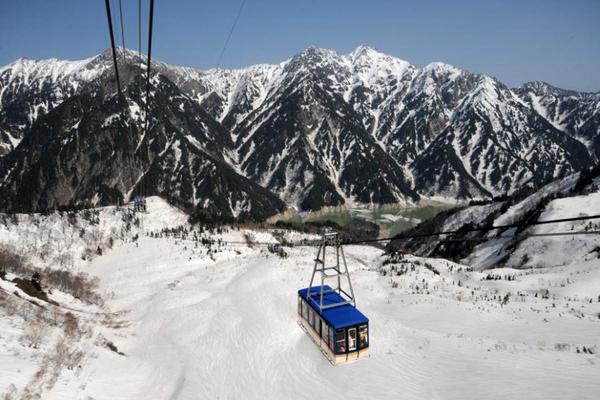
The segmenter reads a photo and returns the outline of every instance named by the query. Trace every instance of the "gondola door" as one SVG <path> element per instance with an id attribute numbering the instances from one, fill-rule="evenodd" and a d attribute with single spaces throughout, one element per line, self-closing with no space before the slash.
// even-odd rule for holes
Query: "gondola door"
<path id="1" fill-rule="evenodd" d="M 357 347 L 357 339 L 356 328 L 354 327 L 348 329 L 348 351 L 351 352 L 356 351 Z"/>

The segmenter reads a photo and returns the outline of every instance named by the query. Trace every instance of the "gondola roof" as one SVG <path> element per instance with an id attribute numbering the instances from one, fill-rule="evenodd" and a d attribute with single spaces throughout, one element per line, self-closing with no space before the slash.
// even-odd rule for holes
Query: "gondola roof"
<path id="1" fill-rule="evenodd" d="M 311 305 L 314 310 L 334 328 L 341 328 L 368 323 L 368 318 L 358 310 L 351 304 L 340 305 L 335 307 L 327 308 L 320 312 L 320 296 L 321 286 L 313 286 L 311 289 L 311 299 L 307 297 L 308 288 L 299 289 L 298 294 Z M 336 292 L 331 292 L 323 294 L 323 306 L 326 306 L 345 302 L 345 299 Z M 324 284 L 323 289 L 326 292 L 332 290 L 330 286 Z"/>

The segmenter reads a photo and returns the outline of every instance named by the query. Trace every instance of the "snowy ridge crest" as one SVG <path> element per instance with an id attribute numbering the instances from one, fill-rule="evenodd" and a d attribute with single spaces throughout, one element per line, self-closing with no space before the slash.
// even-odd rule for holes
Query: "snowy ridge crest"
<path id="1" fill-rule="evenodd" d="M 536 187 L 550 180 L 579 170 L 600 159 L 600 100 L 597 94 L 579 93 L 555 88 L 542 82 L 532 82 L 515 89 L 508 88 L 496 79 L 437 62 L 418 68 L 406 61 L 383 53 L 367 45 L 362 45 L 347 54 L 315 47 L 309 48 L 278 64 L 259 64 L 247 68 L 202 70 L 172 65 L 156 60 L 153 70 L 173 83 L 154 90 L 180 91 L 179 95 L 164 92 L 165 98 L 185 98 L 184 102 L 177 101 L 178 112 L 186 114 L 203 110 L 201 127 L 207 138 L 220 144 L 215 147 L 201 139 L 191 149 L 207 148 L 234 171 L 280 197 L 289 205 L 302 209 L 318 209 L 324 206 L 380 204 L 417 201 L 421 197 L 479 198 L 511 193 L 524 186 Z M 97 56 L 81 61 L 42 60 L 36 61 L 22 59 L 0 69 L 0 111 L 11 109 L 11 114 L 0 120 L 0 157 L 14 151 L 40 117 L 49 114 L 67 99 L 100 82 L 114 92 L 111 55 L 108 50 Z M 123 65 L 126 87 L 133 85 L 140 58 L 135 51 L 126 50 L 124 54 L 119 50 L 119 61 Z M 184 131 L 182 137 L 194 137 L 192 132 Z"/>

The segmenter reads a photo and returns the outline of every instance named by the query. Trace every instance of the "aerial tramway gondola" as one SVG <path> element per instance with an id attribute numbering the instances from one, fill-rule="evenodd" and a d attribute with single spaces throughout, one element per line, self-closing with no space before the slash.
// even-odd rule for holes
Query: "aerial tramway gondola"
<path id="1" fill-rule="evenodd" d="M 146 213 L 147 211 L 147 206 L 146 199 L 142 196 L 135 196 L 133 202 L 134 207 L 134 211 L 137 212 Z"/>
<path id="2" fill-rule="evenodd" d="M 350 362 L 369 355 L 369 319 L 357 309 L 349 273 L 345 257 L 338 234 L 334 232 L 326 232 L 323 236 L 318 251 L 309 286 L 298 291 L 298 323 L 314 341 L 333 365 Z M 328 268 L 325 263 L 325 252 L 328 245 L 335 249 L 335 262 Z M 320 285 L 313 286 L 316 274 L 320 275 Z M 335 287 L 325 284 L 326 280 L 333 280 Z M 342 283 L 347 283 L 347 290 L 342 289 Z"/>

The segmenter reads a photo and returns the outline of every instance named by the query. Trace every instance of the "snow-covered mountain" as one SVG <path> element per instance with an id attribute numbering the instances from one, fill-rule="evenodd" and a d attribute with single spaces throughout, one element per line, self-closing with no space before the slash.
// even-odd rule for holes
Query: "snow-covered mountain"
<path id="1" fill-rule="evenodd" d="M 131 53 L 128 68 L 123 68 L 121 79 L 125 89 L 126 111 L 119 103 L 114 86 L 113 70 L 107 67 L 98 67 L 95 78 L 71 82 L 79 90 L 53 108 L 49 107 L 31 123 L 17 146 L 0 159 L 0 207 L 5 210 L 28 211 L 82 204 L 113 204 L 125 201 L 136 193 L 161 195 L 180 205 L 195 207 L 203 218 L 262 219 L 285 208 L 284 203 L 271 193 L 236 172 L 223 155 L 231 146 L 230 139 L 220 123 L 212 118 L 199 104 L 184 93 L 163 74 L 153 76 L 147 135 L 141 129 L 143 122 L 141 114 L 146 100 L 143 94 L 143 80 L 136 68 L 135 54 Z M 107 52 L 89 61 L 90 65 L 111 65 Z M 55 80 L 52 87 L 58 91 L 61 80 Z M 20 79 L 27 83 L 31 74 L 24 74 Z M 34 107 L 25 100 L 22 104 L 23 109 Z"/>
<path id="2" fill-rule="evenodd" d="M 493 79 L 485 76 L 478 76 L 472 89 L 458 104 L 452 113 L 448 123 L 431 144 L 424 150 L 413 164 L 415 174 L 419 177 L 417 188 L 421 193 L 430 195 L 443 194 L 464 197 L 488 197 L 495 194 L 513 193 L 525 185 L 536 187 L 542 183 L 573 172 L 591 164 L 592 159 L 585 145 L 567 132 L 559 130 L 526 104 L 512 91 Z"/>
<path id="3" fill-rule="evenodd" d="M 413 240 L 397 239 L 389 245 L 389 249 L 401 249 L 414 254 L 441 257 L 460 261 L 479 269 L 506 267 L 519 269 L 553 267 L 575 263 L 596 262 L 600 257 L 600 234 L 567 234 L 571 232 L 600 231 L 600 221 L 596 219 L 573 221 L 545 225 L 535 225 L 535 222 L 586 216 L 600 215 L 600 165 L 552 182 L 531 193 L 482 204 L 475 204 L 441 213 L 432 220 L 424 222 L 409 233 L 426 233 L 450 231 L 466 231 L 455 235 L 441 237 L 442 241 L 437 238 Z M 505 225 L 517 225 L 517 227 L 473 232 L 472 229 L 485 229 Z M 566 233 L 562 236 L 530 236 L 557 232 Z"/>
<path id="4" fill-rule="evenodd" d="M 85 84 L 97 78 L 110 68 L 110 64 L 103 61 L 103 55 L 79 61 L 67 61 L 54 59 L 42 60 L 33 60 L 22 58 L 0 69 L 0 156 L 7 153 L 16 147 L 22 138 L 25 131 L 30 128 L 37 119 L 67 99 L 80 91 Z"/>
<path id="5" fill-rule="evenodd" d="M 27 210 L 95 200 L 104 204 L 137 192 L 168 194 L 172 199 L 211 213 L 265 217 L 282 209 L 284 203 L 302 209 L 317 209 L 328 205 L 414 202 L 424 195 L 457 198 L 476 198 L 516 192 L 524 186 L 535 187 L 593 164 L 600 156 L 600 95 L 565 91 L 535 81 L 513 90 L 494 79 L 441 63 L 432 63 L 422 68 L 362 45 L 347 55 L 324 49 L 310 48 L 279 64 L 254 66 L 235 70 L 216 69 L 204 71 L 155 61 L 151 107 L 153 125 L 148 137 L 142 137 L 139 127 L 145 98 L 140 96 L 139 59 L 134 51 L 119 56 L 129 113 L 125 120 L 119 117 L 110 52 L 77 62 L 53 60 L 36 61 L 21 59 L 0 69 L 0 189 L 3 209 L 14 209 L 19 202 Z M 111 125 L 116 136 L 108 141 L 100 132 Z M 96 166 L 102 173 L 91 173 L 98 160 L 109 160 L 108 168 Z M 86 147 L 70 137 L 78 137 L 88 128 Z M 224 206 L 220 200 L 225 193 L 233 193 Z M 68 108 L 78 101 L 86 106 Z M 53 152 L 43 152 L 51 142 Z M 78 169 L 77 179 L 72 176 L 73 168 Z M 95 124 L 79 124 L 89 119 Z"/>
<path id="6" fill-rule="evenodd" d="M 600 93 L 584 93 L 560 89 L 543 82 L 536 81 L 528 83 L 517 89 L 517 94 L 533 108 L 545 119 L 559 130 L 566 132 L 573 137 L 584 143 L 596 160 L 600 158 Z"/>

